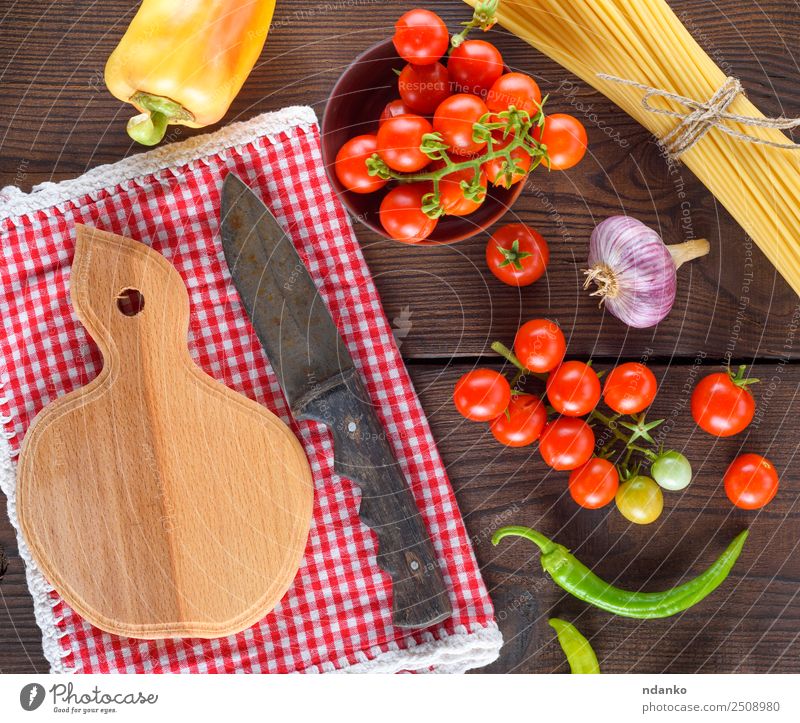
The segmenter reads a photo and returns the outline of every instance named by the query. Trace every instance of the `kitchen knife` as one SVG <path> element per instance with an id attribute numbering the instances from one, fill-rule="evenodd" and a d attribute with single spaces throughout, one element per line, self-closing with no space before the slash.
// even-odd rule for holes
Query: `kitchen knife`
<path id="1" fill-rule="evenodd" d="M 435 552 L 416 504 L 352 359 L 321 296 L 290 239 L 261 200 L 240 178 L 230 173 L 223 183 L 221 210 L 222 245 L 232 278 L 258 337 L 272 365 L 296 420 L 320 421 L 330 429 L 334 443 L 334 470 L 361 488 L 360 519 L 376 532 L 378 543 L 377 564 L 391 576 L 393 592 L 393 624 L 405 628 L 427 627 L 448 618 L 453 612 Z"/>

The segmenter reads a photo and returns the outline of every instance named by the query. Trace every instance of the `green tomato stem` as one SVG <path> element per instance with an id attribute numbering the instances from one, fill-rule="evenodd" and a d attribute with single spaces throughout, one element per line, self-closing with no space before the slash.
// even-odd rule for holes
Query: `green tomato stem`
<path id="1" fill-rule="evenodd" d="M 520 251 L 519 246 L 519 239 L 515 239 L 510 249 L 497 245 L 497 251 L 499 251 L 504 260 L 498 266 L 503 267 L 510 266 L 517 270 L 523 270 L 522 260 L 533 255 L 529 252 Z"/>
<path id="2" fill-rule="evenodd" d="M 652 451 L 634 444 L 630 444 L 629 447 L 630 450 L 637 452 L 641 454 L 651 461 L 655 461 L 659 456 Z"/>
<path id="3" fill-rule="evenodd" d="M 632 446 L 628 445 L 624 460 L 622 464 L 623 469 L 627 470 L 634 450 Z"/>
<path id="4" fill-rule="evenodd" d="M 530 372 L 519 360 L 513 352 L 501 342 L 495 342 L 491 345 L 491 349 L 500 355 L 519 370 L 523 374 L 529 374 Z"/>
<path id="5" fill-rule="evenodd" d="M 654 462 L 658 457 L 653 451 L 634 443 L 644 436 L 640 433 L 635 432 L 629 436 L 621 432 L 615 419 L 610 418 L 595 408 L 591 413 L 591 417 L 601 422 L 615 437 L 618 441 L 625 444 L 623 461 L 618 465 L 621 471 L 627 474 L 633 454 L 638 453 L 650 462 Z M 663 420 L 645 426 L 643 416 L 634 417 L 637 422 L 637 426 L 622 423 L 625 427 L 635 430 L 644 428 L 645 432 L 652 426 L 660 424 Z"/>
<path id="6" fill-rule="evenodd" d="M 750 378 L 746 378 L 745 375 L 748 369 L 747 365 L 740 365 L 735 375 L 731 368 L 729 366 L 728 371 L 733 384 L 742 388 L 745 388 L 749 385 L 759 383 L 760 379 Z"/>
<path id="7" fill-rule="evenodd" d="M 591 412 L 590 417 L 595 418 L 611 431 L 618 440 L 625 443 L 626 448 L 631 440 L 619 430 L 616 422 L 608 417 L 598 410 L 595 409 Z"/>
<path id="8" fill-rule="evenodd" d="M 527 370 L 519 369 L 513 379 L 510 385 L 513 391 L 519 383 L 522 378 L 526 375 Z"/>
<path id="9" fill-rule="evenodd" d="M 479 26 L 484 32 L 489 30 L 496 22 L 495 13 L 499 4 L 499 0 L 485 0 L 477 4 L 474 10 L 472 19 L 468 22 L 463 23 L 464 27 L 460 34 L 454 35 L 451 39 L 451 48 L 450 52 L 461 45 L 473 29 Z"/>

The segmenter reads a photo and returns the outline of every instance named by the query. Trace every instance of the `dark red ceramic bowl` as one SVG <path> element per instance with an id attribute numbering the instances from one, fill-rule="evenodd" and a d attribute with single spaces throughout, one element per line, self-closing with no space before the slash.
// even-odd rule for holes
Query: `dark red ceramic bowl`
<path id="1" fill-rule="evenodd" d="M 329 97 L 322 120 L 322 155 L 331 184 L 349 212 L 363 224 L 382 236 L 387 237 L 380 223 L 378 211 L 382 200 L 390 185 L 373 194 L 358 194 L 346 190 L 335 175 L 334 164 L 337 152 L 346 141 L 358 135 L 377 132 L 379 115 L 388 102 L 399 97 L 395 69 L 401 70 L 406 63 L 397 54 L 390 38 L 375 45 L 357 57 L 339 78 Z M 520 182 L 508 189 L 490 186 L 485 201 L 478 210 L 466 217 L 442 216 L 433 234 L 421 244 L 448 244 L 468 238 L 486 229 L 502 217 L 521 193 L 524 183 Z"/>

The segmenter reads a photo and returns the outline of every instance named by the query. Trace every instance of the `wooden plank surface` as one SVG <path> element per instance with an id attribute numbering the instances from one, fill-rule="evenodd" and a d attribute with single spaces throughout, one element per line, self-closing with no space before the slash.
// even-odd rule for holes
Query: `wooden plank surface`
<path id="1" fill-rule="evenodd" d="M 798 299 L 741 230 L 687 170 L 671 175 L 646 132 L 605 99 L 517 39 L 498 29 L 490 34 L 511 67 L 534 75 L 553 99 L 549 110 L 574 113 L 587 124 L 592 154 L 577 168 L 567 173 L 536 172 L 508 219 L 532 223 L 550 241 L 552 260 L 547 278 L 523 293 L 500 285 L 483 267 L 484 235 L 448 248 L 417 249 L 387 242 L 359 227 L 357 231 L 388 314 L 396 329 L 448 466 L 507 640 L 502 656 L 490 671 L 539 672 L 567 669 L 543 617 L 554 611 L 570 617 L 594 640 L 606 671 L 800 671 L 796 556 L 797 486 L 790 473 L 797 442 L 788 432 L 797 413 Z M 616 512 L 577 513 L 564 493 L 564 475 L 547 475 L 535 452 L 501 450 L 480 426 L 459 422 L 448 399 L 457 374 L 485 354 L 492 339 L 510 342 L 518 323 L 542 314 L 558 320 L 568 334 L 571 356 L 604 360 L 649 357 L 666 381 L 657 405 L 668 415 L 686 397 L 682 389 L 699 353 L 711 364 L 726 358 L 762 361 L 758 374 L 781 380 L 773 391 L 763 386 L 762 417 L 745 442 L 749 451 L 768 451 L 786 475 L 780 497 L 758 517 L 734 511 L 718 489 L 721 473 L 743 439 L 716 443 L 693 430 L 685 408 L 678 410 L 672 443 L 685 450 L 697 465 L 699 479 L 684 496 L 670 495 L 665 524 L 630 531 Z M 64 0 L 50 4 L 45 15 L 36 4 L 14 3 L 0 12 L 0 184 L 23 187 L 70 177 L 138 151 L 123 131 L 129 110 L 104 91 L 101 69 L 136 8 L 131 1 Z M 389 34 L 394 20 L 414 3 L 371 0 L 301 4 L 280 0 L 265 53 L 226 118 L 226 122 L 292 104 L 311 104 L 320 116 L 333 81 L 356 54 Z M 591 612 L 576 601 L 563 599 L 537 569 L 539 557 L 519 543 L 493 549 L 487 539 L 499 522 L 535 524 L 573 548 L 605 574 L 631 586 L 652 572 L 652 587 L 667 586 L 711 561 L 746 519 L 755 519 L 752 537 L 730 584 L 702 606 L 673 620 L 641 624 Z M 679 297 L 671 317 L 655 331 L 631 331 L 600 311 L 580 288 L 588 235 L 599 220 L 622 210 L 657 228 L 669 243 L 703 235 L 712 241 L 712 256 L 681 272 Z M 728 70 L 742 79 L 750 97 L 768 114 L 797 115 L 800 111 L 799 69 L 793 53 L 800 38 L 800 6 L 786 0 L 719 0 L 712 5 L 698 0 L 670 0 L 700 42 Z M 0 585 L 0 672 L 31 672 L 45 668 L 21 561 L 7 520 L 0 514 L 0 541 L 9 556 L 9 571 Z M 454 0 L 434 0 L 423 5 L 441 13 L 452 29 L 469 14 L 465 5 Z M 170 136 L 175 141 L 197 132 L 179 128 Z"/>

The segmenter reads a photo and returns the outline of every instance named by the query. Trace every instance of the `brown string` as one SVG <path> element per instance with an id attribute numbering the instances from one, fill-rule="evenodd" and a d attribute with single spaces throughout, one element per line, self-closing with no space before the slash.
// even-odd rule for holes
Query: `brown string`
<path id="1" fill-rule="evenodd" d="M 760 144 L 772 147 L 793 150 L 800 149 L 800 145 L 792 142 L 782 143 L 765 139 L 733 129 L 725 124 L 729 120 L 746 126 L 786 130 L 800 126 L 800 118 L 793 119 L 781 117 L 774 118 L 756 117 L 728 113 L 727 109 L 739 94 L 744 92 L 739 80 L 734 77 L 728 77 L 718 91 L 708 101 L 700 101 L 630 80 L 606 74 L 598 74 L 597 78 L 641 89 L 646 92 L 641 102 L 646 111 L 680 119 L 680 123 L 660 140 L 671 158 L 676 159 L 691 148 L 711 129 L 715 128 L 742 141 Z M 688 109 L 686 114 L 654 106 L 650 100 L 655 97 L 659 97 L 679 103 Z"/>

